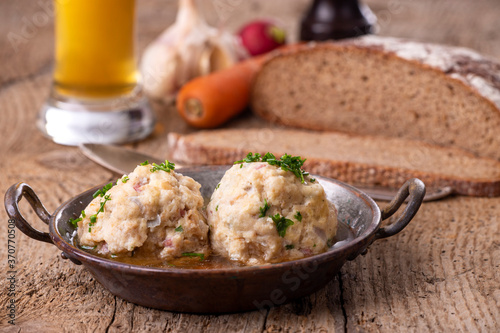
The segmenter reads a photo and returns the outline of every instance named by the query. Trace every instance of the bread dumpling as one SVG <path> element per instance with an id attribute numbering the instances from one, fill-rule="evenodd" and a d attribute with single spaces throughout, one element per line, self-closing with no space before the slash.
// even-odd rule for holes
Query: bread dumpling
<path id="1" fill-rule="evenodd" d="M 327 199 L 323 187 L 317 182 L 306 175 L 303 182 L 292 172 L 266 162 L 256 162 L 235 165 L 227 171 L 214 192 L 207 208 L 207 219 L 210 226 L 210 239 L 213 252 L 229 259 L 248 265 L 255 265 L 293 260 L 324 252 L 329 248 L 336 234 L 337 220 L 335 207 Z"/>
<path id="2" fill-rule="evenodd" d="M 155 169 L 153 165 L 140 165 L 130 174 L 120 180 L 102 196 L 97 196 L 88 206 L 82 215 L 82 219 L 78 224 L 79 245 L 95 247 L 100 254 L 107 255 L 132 255 L 133 251 L 140 250 L 142 255 L 165 260 L 181 257 L 183 253 L 209 254 L 208 233 L 208 226 L 202 210 L 204 203 L 200 190 L 201 185 L 191 178 L 167 169 Z M 103 205 L 102 211 L 98 212 Z"/>

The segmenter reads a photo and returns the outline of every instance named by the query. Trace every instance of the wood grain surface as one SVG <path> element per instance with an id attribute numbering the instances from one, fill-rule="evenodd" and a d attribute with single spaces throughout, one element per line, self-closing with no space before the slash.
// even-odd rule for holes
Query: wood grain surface
<path id="1" fill-rule="evenodd" d="M 16 325 L 9 324 L 7 305 L 10 301 L 7 259 L 7 213 L 0 209 L 0 290 L 0 332 L 348 332 L 500 332 L 500 199 L 453 197 L 437 202 L 425 203 L 412 223 L 400 234 L 373 244 L 366 255 L 346 264 L 325 288 L 310 296 L 268 311 L 211 316 L 174 313 L 141 307 L 115 297 L 97 283 L 85 269 L 61 258 L 55 246 L 32 240 L 17 230 L 15 239 L 16 257 Z M 89 187 L 117 177 L 84 158 L 76 148 L 57 145 L 44 138 L 34 126 L 37 112 L 47 95 L 50 85 L 53 60 L 53 16 L 51 0 L 0 1 L 0 190 L 4 193 L 10 185 L 23 180 L 31 185 L 51 213 L 63 202 Z M 500 58 L 500 7 L 497 0 L 366 0 L 379 19 L 379 34 L 414 38 L 426 41 L 471 47 L 485 54 Z M 244 1 L 202 0 L 203 9 L 212 24 L 222 24 L 233 30 L 254 17 L 276 17 L 287 27 L 293 40 L 296 35 L 299 19 L 309 0 L 250 0 Z M 171 23 L 175 14 L 176 0 L 140 0 L 138 21 L 139 52 L 167 26 Z M 166 136 L 169 131 L 193 132 L 177 115 L 169 103 L 154 105 L 159 121 L 153 136 L 129 147 L 145 152 L 166 155 Z M 227 126 L 258 126 L 262 123 L 248 113 Z M 35 216 L 24 200 L 20 205 L 26 218 L 41 230 L 48 230 Z"/>

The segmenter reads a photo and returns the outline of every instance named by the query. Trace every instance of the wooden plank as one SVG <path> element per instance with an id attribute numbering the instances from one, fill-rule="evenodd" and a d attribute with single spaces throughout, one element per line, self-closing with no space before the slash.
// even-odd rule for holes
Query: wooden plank
<path id="1" fill-rule="evenodd" d="M 85 269 L 61 258 L 55 246 L 32 240 L 17 230 L 16 236 L 17 260 L 17 326 L 9 325 L 4 305 L 10 300 L 5 292 L 0 293 L 0 330 L 8 332 L 104 332 L 108 331 L 165 332 L 189 331 L 268 332 L 324 331 L 335 332 L 421 331 L 500 332 L 500 199 L 468 198 L 455 197 L 439 202 L 425 204 L 411 225 L 398 236 L 374 243 L 366 255 L 346 264 L 339 275 L 323 289 L 312 295 L 263 313 L 257 311 L 245 313 L 210 316 L 172 313 L 136 306 L 113 296 L 92 278 Z M 38 110 L 49 92 L 53 51 L 53 21 L 43 21 L 53 0 L 17 0 L 0 2 L 0 170 L 0 191 L 5 192 L 8 187 L 18 181 L 25 181 L 32 185 L 50 212 L 64 201 L 90 187 L 117 177 L 86 160 L 75 148 L 59 146 L 47 140 L 37 131 L 34 121 Z M 415 38 L 427 41 L 472 47 L 481 52 L 500 58 L 500 14 L 496 0 L 463 0 L 423 1 L 366 0 L 379 18 L 380 34 Z M 283 21 L 293 41 L 296 37 L 299 19 L 309 0 L 241 1 L 217 0 L 201 4 L 211 23 L 224 25 L 233 31 L 250 19 L 261 17 L 275 17 Z M 140 0 L 138 13 L 139 52 L 173 21 L 177 1 Z M 171 104 L 154 104 L 160 122 L 151 138 L 130 146 L 161 157 L 167 155 L 166 135 L 173 130 L 186 133 L 194 130 L 183 122 Z M 26 20 L 40 24 L 16 49 L 9 38 L 9 32 L 20 34 L 29 26 Z M 246 113 L 227 126 L 263 126 L 262 122 Z M 23 200 L 21 206 L 26 218 L 42 231 L 47 229 Z M 0 209 L 0 239 L 6 248 L 7 214 Z M 229 6 L 229 15 L 221 15 L 212 5 L 218 2 Z M 3 266 L 7 259 L 6 251 L 1 251 L 0 260 Z M 7 286 L 6 277 L 2 275 L 0 286 L 4 291 Z"/>
<path id="2" fill-rule="evenodd" d="M 346 323 L 344 314 L 343 303 L 341 288 L 338 278 L 334 278 L 326 287 L 312 295 L 282 306 L 273 308 L 269 311 L 266 321 L 266 332 L 344 332 Z"/>
<path id="3" fill-rule="evenodd" d="M 379 241 L 372 246 L 366 256 L 360 257 L 343 267 L 342 276 L 346 311 L 348 315 L 348 330 L 355 330 L 360 324 L 369 331 L 390 331 L 394 330 L 415 331 L 446 331 L 463 332 L 496 331 L 499 327 L 500 306 L 500 292 L 498 278 L 500 262 L 500 225 L 497 218 L 500 212 L 500 200 L 456 197 L 439 202 L 425 204 L 413 222 L 400 234 L 390 239 Z"/>

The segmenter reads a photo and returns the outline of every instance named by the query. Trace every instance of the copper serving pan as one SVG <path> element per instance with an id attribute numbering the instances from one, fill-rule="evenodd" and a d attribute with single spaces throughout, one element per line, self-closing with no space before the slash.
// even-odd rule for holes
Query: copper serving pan
<path id="1" fill-rule="evenodd" d="M 358 255 L 366 252 L 370 244 L 379 239 L 390 237 L 404 229 L 418 211 L 425 194 L 425 186 L 419 179 L 411 179 L 404 184 L 395 197 L 382 211 L 369 196 L 353 187 L 338 181 L 318 176 L 313 176 L 323 185 L 328 198 L 338 209 L 339 224 L 337 242 L 325 253 L 298 260 L 269 265 L 202 270 L 175 268 L 155 268 L 126 264 L 106 259 L 90 254 L 72 244 L 71 237 L 75 230 L 68 220 L 77 217 L 93 198 L 92 195 L 100 186 L 88 190 L 63 203 L 53 214 L 49 214 L 31 187 L 24 183 L 14 184 L 5 194 L 5 206 L 9 216 L 15 220 L 17 228 L 33 239 L 53 244 L 62 251 L 62 258 L 68 258 L 75 264 L 83 264 L 100 283 L 113 294 L 133 303 L 159 309 L 182 312 L 201 313 L 225 313 L 261 309 L 282 304 L 315 292 L 332 280 L 346 261 L 355 259 Z M 207 198 L 230 166 L 206 166 L 177 169 L 182 174 L 193 178 L 202 184 L 202 195 Z M 40 219 L 49 226 L 49 233 L 36 230 L 21 214 L 18 203 L 23 197 L 29 202 Z M 408 196 L 408 203 L 403 211 L 393 223 L 385 227 L 380 226 L 381 222 L 395 214 Z"/>

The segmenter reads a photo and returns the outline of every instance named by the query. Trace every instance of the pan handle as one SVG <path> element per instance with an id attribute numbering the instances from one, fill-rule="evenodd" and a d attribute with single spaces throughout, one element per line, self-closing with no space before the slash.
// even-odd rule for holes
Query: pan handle
<path id="1" fill-rule="evenodd" d="M 398 233 L 404 229 L 416 214 L 422 203 L 426 192 L 425 184 L 419 179 L 414 178 L 407 181 L 400 189 L 393 200 L 382 210 L 381 215 L 382 220 L 385 220 L 392 216 L 400 207 L 405 201 L 408 196 L 409 200 L 407 205 L 400 217 L 395 222 L 388 226 L 378 229 L 375 235 L 375 240 L 389 237 Z"/>
<path id="2" fill-rule="evenodd" d="M 41 241 L 53 244 L 52 240 L 49 233 L 43 232 L 36 229 L 24 218 L 19 209 L 18 202 L 24 197 L 29 203 L 37 215 L 44 223 L 48 225 L 52 216 L 51 216 L 43 205 L 38 197 L 30 186 L 25 183 L 17 183 L 8 189 L 5 195 L 4 202 L 7 213 L 11 219 L 15 220 L 16 227 L 29 237 L 39 241 Z"/>

